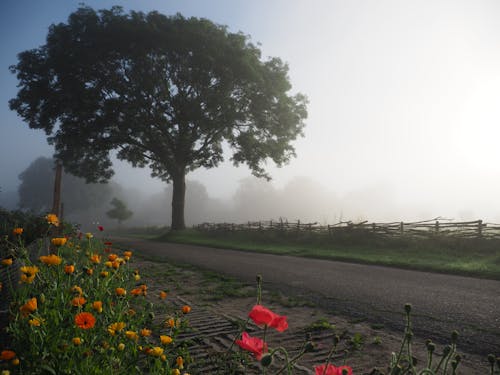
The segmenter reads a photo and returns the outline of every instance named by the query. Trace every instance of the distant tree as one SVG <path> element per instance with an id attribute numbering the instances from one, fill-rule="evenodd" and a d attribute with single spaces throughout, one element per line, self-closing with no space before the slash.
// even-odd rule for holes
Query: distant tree
<path id="1" fill-rule="evenodd" d="M 130 218 L 133 214 L 133 212 L 129 210 L 124 202 L 115 197 L 110 203 L 113 207 L 112 209 L 106 212 L 106 214 L 109 218 L 118 220 L 119 226 L 124 221 L 125 221 Z"/>
<path id="2" fill-rule="evenodd" d="M 19 176 L 21 182 L 18 188 L 19 198 L 19 207 L 22 209 L 27 209 L 37 213 L 41 213 L 48 212 L 52 206 L 55 170 L 55 161 L 51 158 L 43 157 L 39 157 L 30 164 Z M 108 202 L 112 195 L 114 190 L 118 188 L 115 184 L 87 184 L 84 179 L 63 172 L 62 181 L 62 190 L 61 195 L 64 208 L 65 214 L 70 214 L 79 211 L 84 211 L 90 208 L 98 207 Z"/>
<path id="3" fill-rule="evenodd" d="M 63 163 L 66 170 L 92 182 L 108 180 L 113 174 L 110 152 L 118 149 L 117 157 L 139 167 L 150 166 L 153 175 L 173 184 L 172 209 L 172 229 L 184 229 L 185 175 L 200 167 L 213 168 L 223 161 L 223 142 L 234 151 L 231 158 L 235 165 L 246 163 L 255 176 L 269 178 L 262 165 L 270 159 L 279 166 L 286 164 L 295 153 L 291 142 L 301 135 L 307 113 L 305 95 L 288 95 L 291 88 L 287 74 L 289 67 L 278 58 L 261 59 L 261 51 L 243 33 L 229 33 L 226 27 L 217 25 L 206 19 L 186 18 L 180 15 L 167 16 L 154 12 L 125 14 L 120 7 L 97 11 L 84 6 L 70 15 L 68 22 L 50 26 L 46 45 L 20 53 L 18 63 L 10 68 L 18 76 L 20 91 L 8 104 L 33 128 L 45 130 L 49 143 L 55 145 L 55 157 Z"/>

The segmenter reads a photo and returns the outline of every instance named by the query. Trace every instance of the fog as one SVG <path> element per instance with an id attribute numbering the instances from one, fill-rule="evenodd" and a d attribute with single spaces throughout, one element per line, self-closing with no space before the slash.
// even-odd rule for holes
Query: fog
<path id="1" fill-rule="evenodd" d="M 255 1 L 251 2 L 215 1 L 123 1 L 119 2 L 127 9 L 148 11 L 154 9 L 166 14 L 181 13 L 209 19 L 250 35 L 254 42 L 259 42 L 264 56 L 278 56 L 289 63 L 293 92 L 301 92 L 310 97 L 304 137 L 294 142 L 297 155 L 287 166 L 277 169 L 271 162 L 265 167 L 274 179 L 269 182 L 254 179 L 246 167 L 235 168 L 225 161 L 219 168 L 196 171 L 187 175 L 186 223 L 279 219 L 334 223 L 339 220 L 406 221 L 444 217 L 459 220 L 472 218 L 500 223 L 500 151 L 497 145 L 500 138 L 500 1 L 425 0 L 416 2 L 395 0 L 367 1 Z M 0 5 L 0 42 L 3 47 L 0 56 L 0 205 L 14 208 L 20 173 L 38 156 L 51 156 L 53 151 L 42 132 L 31 130 L 8 109 L 6 102 L 17 94 L 16 81 L 6 68 L 16 62 L 16 53 L 42 45 L 50 23 L 64 21 L 79 2 L 58 0 L 42 5 L 35 1 L 18 2 L 7 0 Z M 114 182 L 120 185 L 122 197 L 134 214 L 126 225 L 169 224 L 171 187 L 150 177 L 148 169 L 138 170 L 116 160 Z M 109 7 L 116 2 L 95 0 L 85 3 L 97 8 Z M 85 221 L 107 221 L 103 212 L 97 212 Z"/>

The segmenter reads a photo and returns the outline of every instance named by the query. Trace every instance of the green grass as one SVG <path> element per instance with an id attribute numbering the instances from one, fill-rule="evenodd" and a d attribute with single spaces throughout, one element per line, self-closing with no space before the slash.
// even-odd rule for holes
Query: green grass
<path id="1" fill-rule="evenodd" d="M 426 239 L 404 238 L 384 238 L 365 233 L 351 233 L 333 238 L 326 235 L 310 233 L 248 232 L 204 232 L 190 229 L 183 231 L 171 231 L 155 238 L 156 241 L 182 243 L 256 252 L 344 261 L 446 273 L 485 278 L 500 279 L 500 240 L 469 239 L 446 237 L 439 237 Z M 146 236 L 151 239 L 150 232 Z M 140 235 L 135 231 L 134 236 Z"/>

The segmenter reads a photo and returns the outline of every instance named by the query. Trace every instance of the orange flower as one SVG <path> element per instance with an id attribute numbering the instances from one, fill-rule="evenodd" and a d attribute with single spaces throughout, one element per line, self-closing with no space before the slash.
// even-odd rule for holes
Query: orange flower
<path id="1" fill-rule="evenodd" d="M 191 311 L 191 307 L 187 305 L 183 305 L 185 306 L 182 306 L 182 312 L 185 314 L 189 313 Z"/>
<path id="2" fill-rule="evenodd" d="M 64 246 L 66 244 L 67 240 L 67 238 L 63 237 L 59 237 L 55 238 L 52 238 L 51 241 L 52 245 L 57 246 Z"/>
<path id="3" fill-rule="evenodd" d="M 126 257 L 130 258 L 132 255 L 132 251 L 125 251 L 124 253 L 124 257 Z"/>
<path id="4" fill-rule="evenodd" d="M 179 356 L 176 359 L 176 363 L 179 369 L 183 369 L 184 365 L 183 367 L 184 362 L 183 357 Z"/>
<path id="5" fill-rule="evenodd" d="M 92 254 L 90 258 L 90 261 L 95 264 L 97 264 L 101 262 L 101 256 L 100 256 L 97 254 Z"/>
<path id="6" fill-rule="evenodd" d="M 171 343 L 172 343 L 173 339 L 169 336 L 165 335 L 160 335 L 160 341 L 163 345 L 167 345 Z"/>
<path id="7" fill-rule="evenodd" d="M 167 296 L 167 292 L 163 291 L 160 291 L 159 296 L 160 299 L 165 299 Z"/>
<path id="8" fill-rule="evenodd" d="M 22 306 L 20 307 L 20 311 L 23 317 L 25 317 L 37 310 L 37 301 L 36 297 L 34 297 L 29 300 Z"/>
<path id="9" fill-rule="evenodd" d="M 180 325 L 180 321 L 171 317 L 165 321 L 165 325 L 171 327 L 169 328 L 173 328 Z"/>
<path id="10" fill-rule="evenodd" d="M 72 341 L 75 346 L 77 346 L 81 345 L 82 341 L 80 337 L 75 337 L 71 339 L 73 340 Z"/>
<path id="11" fill-rule="evenodd" d="M 92 275 L 94 271 L 92 268 L 86 268 L 85 271 L 87 274 L 88 275 Z"/>
<path id="12" fill-rule="evenodd" d="M 108 260 L 112 262 L 113 261 L 117 259 L 118 257 L 118 255 L 116 254 L 109 254 L 108 259 Z"/>
<path id="13" fill-rule="evenodd" d="M 125 296 L 127 292 L 125 292 L 127 291 L 123 288 L 120 287 L 115 289 L 116 295 L 121 296 Z"/>
<path id="14" fill-rule="evenodd" d="M 140 334 L 141 336 L 146 337 L 150 336 L 152 332 L 151 330 L 144 328 L 142 330 L 141 328 Z"/>
<path id="15" fill-rule="evenodd" d="M 81 297 L 76 297 L 72 299 L 71 304 L 76 307 L 80 307 L 84 305 L 87 302 L 85 298 L 80 296 Z"/>
<path id="16" fill-rule="evenodd" d="M 16 235 L 21 235 L 23 232 L 23 228 L 18 227 L 13 229 L 13 234 Z"/>
<path id="17" fill-rule="evenodd" d="M 102 313 L 103 310 L 102 305 L 102 301 L 94 301 L 92 304 L 92 308 L 99 313 Z"/>
<path id="18" fill-rule="evenodd" d="M 59 226 L 59 220 L 57 216 L 58 215 L 52 214 L 47 214 L 46 217 L 47 222 L 55 226 Z"/>
<path id="19" fill-rule="evenodd" d="M 62 262 L 62 258 L 54 254 L 50 254 L 52 255 L 44 256 L 40 256 L 40 261 L 45 264 L 50 266 L 51 265 L 58 265 Z"/>
<path id="20" fill-rule="evenodd" d="M 120 262 L 116 260 L 112 262 L 112 266 L 114 269 L 118 269 L 120 265 Z"/>
<path id="21" fill-rule="evenodd" d="M 108 276 L 109 274 L 110 273 L 106 271 L 102 271 L 100 274 L 100 276 L 104 278 Z"/>
<path id="22" fill-rule="evenodd" d="M 13 258 L 11 257 L 7 258 L 2 259 L 1 264 L 5 266 L 11 266 L 13 262 Z"/>
<path id="23" fill-rule="evenodd" d="M 16 353 L 14 351 L 10 350 L 3 350 L 0 354 L 0 360 L 4 360 L 7 361 L 12 359 L 16 357 Z"/>
<path id="24" fill-rule="evenodd" d="M 82 288 L 76 285 L 74 285 L 71 289 L 72 292 L 77 293 L 82 296 L 83 292 Z"/>
<path id="25" fill-rule="evenodd" d="M 69 274 L 73 274 L 75 270 L 75 266 L 73 265 L 65 265 L 64 268 L 64 272 L 69 275 Z"/>
<path id="26" fill-rule="evenodd" d="M 75 323 L 79 328 L 84 329 L 89 329 L 94 327 L 96 320 L 94 316 L 90 313 L 86 312 L 81 312 L 75 316 Z"/>

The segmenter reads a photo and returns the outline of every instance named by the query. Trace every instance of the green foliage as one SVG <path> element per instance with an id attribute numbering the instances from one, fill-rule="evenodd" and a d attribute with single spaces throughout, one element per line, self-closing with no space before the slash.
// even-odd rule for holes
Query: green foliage
<path id="1" fill-rule="evenodd" d="M 247 164 L 255 176 L 269 177 L 262 166 L 269 158 L 280 167 L 295 155 L 291 142 L 301 135 L 307 113 L 305 96 L 301 94 L 291 95 L 287 65 L 278 58 L 261 59 L 261 51 L 242 33 L 229 33 L 226 27 L 217 25 L 207 19 L 185 18 L 181 15 L 167 16 L 154 12 L 146 14 L 139 12 L 124 13 L 120 7 L 97 11 L 83 6 L 70 15 L 68 22 L 50 26 L 45 45 L 19 54 L 19 62 L 10 69 L 18 77 L 20 91 L 8 104 L 34 129 L 43 129 L 56 150 L 55 157 L 63 162 L 65 169 L 92 182 L 109 180 L 113 173 L 110 157 L 111 150 L 118 150 L 117 157 L 137 167 L 150 166 L 153 176 L 174 182 L 174 212 L 174 227 L 183 216 L 184 174 L 200 167 L 213 168 L 223 161 L 223 142 L 227 142 L 234 151 L 231 159 L 235 165 Z"/>
<path id="2" fill-rule="evenodd" d="M 133 215 L 133 212 L 129 210 L 124 202 L 120 200 L 115 197 L 111 202 L 110 202 L 113 207 L 112 209 L 106 212 L 106 215 L 111 218 L 114 219 L 118 220 L 119 224 L 128 219 Z"/>

